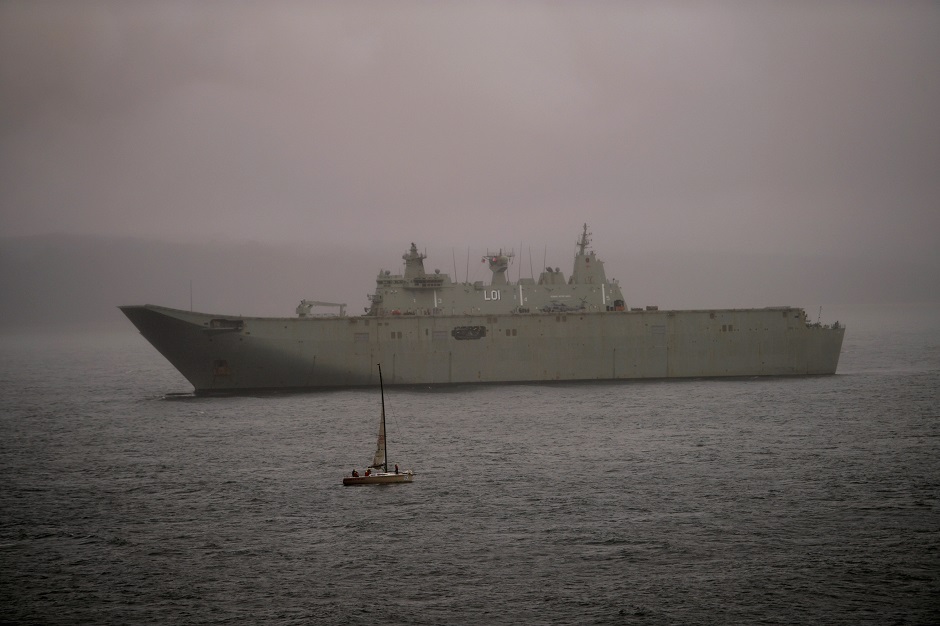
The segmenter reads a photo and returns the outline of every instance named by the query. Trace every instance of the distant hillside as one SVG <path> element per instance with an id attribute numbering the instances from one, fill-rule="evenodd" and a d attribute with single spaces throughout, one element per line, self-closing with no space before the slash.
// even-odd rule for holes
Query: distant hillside
<path id="1" fill-rule="evenodd" d="M 128 324 L 116 306 L 123 304 L 153 303 L 189 309 L 191 284 L 193 307 L 202 310 L 260 315 L 293 315 L 296 304 L 304 297 L 349 303 L 349 312 L 359 312 L 367 303 L 366 293 L 378 270 L 378 261 L 365 254 L 356 257 L 339 250 L 306 250 L 253 243 L 193 245 L 144 240 L 48 236 L 0 241 L 0 288 L 5 296 L 0 303 L 0 328 L 7 330 L 46 327 L 103 329 Z"/>
<path id="2" fill-rule="evenodd" d="M 399 248 L 349 247 L 309 248 L 252 243 L 194 245 L 135 239 L 118 239 L 54 235 L 0 240 L 0 331 L 46 328 L 77 329 L 130 328 L 116 307 L 122 304 L 154 303 L 189 309 L 191 284 L 193 309 L 230 314 L 291 316 L 298 301 L 307 298 L 347 303 L 350 315 L 363 312 L 378 269 L 400 270 L 402 254 L 410 242 L 403 242 Z M 810 311 L 818 305 L 890 302 L 940 302 L 940 272 L 936 268 L 877 264 L 863 260 L 735 255 L 731 253 L 638 255 L 598 248 L 598 256 L 605 261 L 608 276 L 620 280 L 630 306 L 658 305 L 663 308 L 708 308 L 786 305 L 804 306 Z M 468 267 L 466 249 L 455 256 L 452 250 L 428 250 L 427 270 L 437 269 L 473 280 L 488 280 L 488 274 L 475 255 Z M 539 272 L 541 264 L 519 257 L 509 271 L 512 280 Z M 574 249 L 549 253 L 549 263 L 569 275 Z"/>

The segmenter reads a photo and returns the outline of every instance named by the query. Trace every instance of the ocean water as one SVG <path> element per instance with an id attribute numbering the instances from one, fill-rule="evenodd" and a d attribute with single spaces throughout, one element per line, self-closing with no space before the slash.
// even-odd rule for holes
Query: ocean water
<path id="1" fill-rule="evenodd" d="M 390 460 L 417 472 L 413 485 L 343 488 L 340 478 L 372 457 L 379 409 L 377 389 L 220 398 L 192 398 L 190 386 L 135 332 L 1 337 L 0 355 L 0 623 L 51 624 L 372 624 L 940 624 L 940 306 L 847 308 L 836 311 L 848 328 L 838 375 L 825 377 L 499 386 L 386 390 Z"/>

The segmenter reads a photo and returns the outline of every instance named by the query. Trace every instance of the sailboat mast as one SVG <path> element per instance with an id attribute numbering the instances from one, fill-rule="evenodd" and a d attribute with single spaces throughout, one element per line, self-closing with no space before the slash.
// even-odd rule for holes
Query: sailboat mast
<path id="1" fill-rule="evenodd" d="M 383 383 L 381 368 L 382 365 L 378 364 L 378 369 L 380 381 L 381 403 L 382 436 L 383 438 L 382 445 L 384 456 L 383 471 L 388 473 L 386 431 L 385 422 L 384 384 Z"/>

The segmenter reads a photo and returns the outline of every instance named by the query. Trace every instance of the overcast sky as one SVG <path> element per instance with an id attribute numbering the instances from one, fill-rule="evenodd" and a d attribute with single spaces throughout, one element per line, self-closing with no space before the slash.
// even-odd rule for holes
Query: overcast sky
<path id="1" fill-rule="evenodd" d="M 940 265 L 940 2 L 661 2 L 191 2 L 6 0 L 0 4 L 0 236 L 65 233 L 131 236 L 187 242 L 257 241 L 360 246 L 392 243 L 403 252 L 411 240 L 428 247 L 563 245 L 567 256 L 584 221 L 590 223 L 600 255 L 615 248 L 640 252 L 709 251 L 882 258 Z"/>

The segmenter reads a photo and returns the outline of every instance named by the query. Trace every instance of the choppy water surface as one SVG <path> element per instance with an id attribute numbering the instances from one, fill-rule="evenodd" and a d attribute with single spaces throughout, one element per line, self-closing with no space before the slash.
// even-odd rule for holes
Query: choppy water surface
<path id="1" fill-rule="evenodd" d="M 418 473 L 412 485 L 344 489 L 340 477 L 371 458 L 379 403 L 377 389 L 225 399 L 172 396 L 191 387 L 137 334 L 4 338 L 0 343 L 0 566 L 1 621 L 32 623 L 541 623 L 550 624 L 821 623 L 925 624 L 940 620 L 940 335 L 934 309 L 889 326 L 851 315 L 838 376 L 794 379 L 705 380 L 571 385 L 461 387 L 442 390 L 387 390 L 391 458 Z"/>

